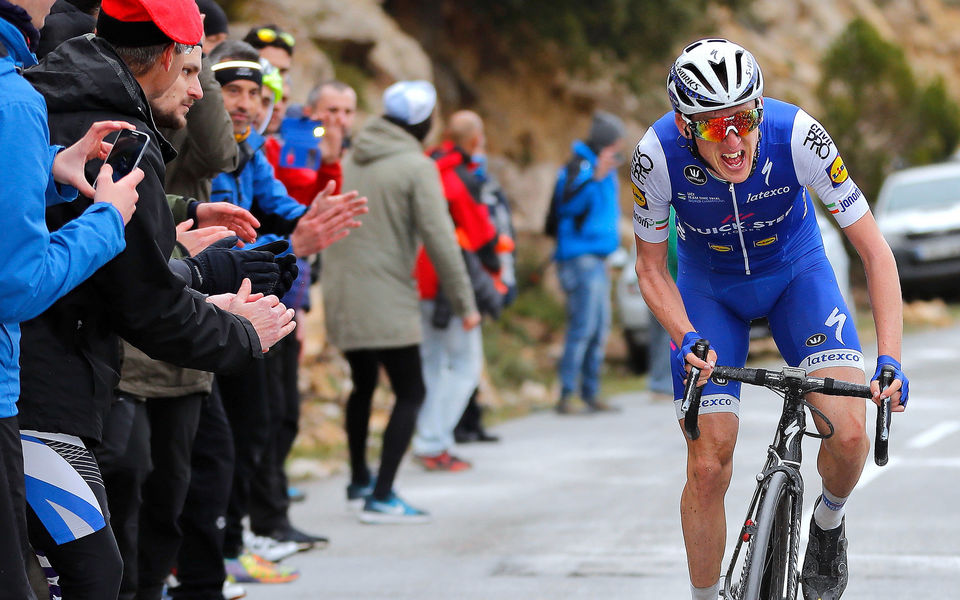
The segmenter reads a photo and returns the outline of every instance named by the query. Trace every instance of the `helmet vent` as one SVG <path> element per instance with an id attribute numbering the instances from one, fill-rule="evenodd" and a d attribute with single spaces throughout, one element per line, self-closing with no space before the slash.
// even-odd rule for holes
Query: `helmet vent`
<path id="1" fill-rule="evenodd" d="M 723 60 L 719 63 L 715 63 L 711 62 L 709 63 L 714 73 L 720 82 L 721 91 L 729 89 L 729 84 L 727 77 L 726 61 Z"/>
<path id="2" fill-rule="evenodd" d="M 685 67 L 691 74 L 695 76 L 696 81 L 702 84 L 708 90 L 710 94 L 717 94 L 716 90 L 711 86 L 709 81 L 703 74 L 697 66 L 692 63 L 688 63 Z"/>
<path id="3" fill-rule="evenodd" d="M 735 52 L 735 67 L 736 75 L 737 79 L 735 87 L 740 88 L 743 84 L 742 78 L 743 74 L 743 52 Z"/>

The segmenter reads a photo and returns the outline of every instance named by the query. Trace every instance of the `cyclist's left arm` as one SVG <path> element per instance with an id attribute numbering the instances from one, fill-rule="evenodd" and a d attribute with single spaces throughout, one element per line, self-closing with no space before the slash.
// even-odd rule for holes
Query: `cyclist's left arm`
<path id="1" fill-rule="evenodd" d="M 896 262 L 888 244 L 880 232 L 872 213 L 868 211 L 858 220 L 842 230 L 857 251 L 863 262 L 877 335 L 878 355 L 891 357 L 898 368 L 901 354 L 902 326 L 902 297 Z M 903 381 L 896 379 L 885 395 L 891 395 L 893 402 L 893 412 L 902 412 L 905 408 L 900 404 L 901 396 L 900 390 Z M 880 391 L 877 382 L 873 380 L 874 401 L 879 403 Z"/>

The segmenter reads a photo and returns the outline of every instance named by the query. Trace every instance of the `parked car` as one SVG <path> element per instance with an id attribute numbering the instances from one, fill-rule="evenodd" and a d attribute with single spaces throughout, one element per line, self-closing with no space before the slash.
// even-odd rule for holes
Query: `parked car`
<path id="1" fill-rule="evenodd" d="M 960 275 L 960 165 L 956 161 L 907 169 L 892 174 L 885 181 L 879 194 L 875 212 L 879 227 L 894 253 L 904 294 L 910 296 L 947 293 L 956 294 Z"/>
<path id="2" fill-rule="evenodd" d="M 617 266 L 623 266 L 614 289 L 614 300 L 618 316 L 622 325 L 628 352 L 629 365 L 636 374 L 646 372 L 649 357 L 648 348 L 650 337 L 650 327 L 654 322 L 654 318 L 642 297 L 634 268 L 636 260 L 636 250 L 634 245 L 629 253 L 625 250 L 612 263 Z M 841 236 L 833 225 L 827 218 L 817 213 L 826 255 L 832 266 L 837 277 L 839 287 L 851 311 L 854 311 L 849 282 L 849 259 L 844 248 Z M 765 319 L 753 322 L 751 329 L 751 339 L 758 339 L 770 335 Z"/>

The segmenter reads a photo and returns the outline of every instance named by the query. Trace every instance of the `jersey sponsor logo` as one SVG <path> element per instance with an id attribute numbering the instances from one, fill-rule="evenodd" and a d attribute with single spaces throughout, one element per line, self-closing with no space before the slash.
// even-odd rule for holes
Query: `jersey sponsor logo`
<path id="1" fill-rule="evenodd" d="M 742 220 L 752 215 L 752 213 L 745 216 L 741 216 L 741 221 L 738 225 L 737 221 L 726 222 L 729 218 L 724 220 L 724 223 L 719 226 L 712 227 L 699 228 L 685 222 L 685 226 L 691 230 L 703 235 L 725 235 L 734 234 L 740 231 L 746 232 L 759 230 L 768 227 L 773 226 L 783 221 L 788 217 L 794 207 L 791 205 L 783 215 L 771 220 L 767 220 L 755 221 L 751 223 L 746 223 Z"/>
<path id="2" fill-rule="evenodd" d="M 765 185 L 769 186 L 769 178 L 772 171 L 773 164 L 771 160 L 767 158 L 764 166 L 760 172 L 765 176 Z"/>
<path id="3" fill-rule="evenodd" d="M 848 180 L 848 173 L 841 156 L 838 154 L 830 166 L 826 170 L 834 188 L 838 187 Z"/>
<path id="4" fill-rule="evenodd" d="M 720 203 L 725 201 L 724 199 L 717 196 L 706 196 L 700 195 L 695 192 L 676 192 L 676 199 L 693 203 Z"/>
<path id="5" fill-rule="evenodd" d="M 713 250 L 719 252 L 729 252 L 733 250 L 733 245 L 728 245 L 712 244 L 712 243 L 708 246 Z"/>
<path id="6" fill-rule="evenodd" d="M 818 123 L 812 123 L 802 146 L 809 147 L 820 159 L 825 159 L 829 156 L 832 146 L 832 140 L 825 130 Z"/>
<path id="7" fill-rule="evenodd" d="M 654 229 L 658 231 L 668 228 L 669 223 L 669 217 L 662 220 L 654 220 L 653 218 L 641 216 L 635 212 L 634 216 L 634 220 L 642 227 L 646 229 Z"/>
<path id="8" fill-rule="evenodd" d="M 632 175 L 635 181 L 642 185 L 646 183 L 646 178 L 652 171 L 654 167 L 654 163 L 651 157 L 645 153 L 641 153 L 638 146 L 635 151 L 632 160 Z"/>
<path id="9" fill-rule="evenodd" d="M 766 238 L 762 240 L 755 241 L 754 244 L 755 247 L 764 247 L 773 244 L 778 241 L 778 236 L 774 234 L 774 236 Z"/>
<path id="10" fill-rule="evenodd" d="M 688 181 L 696 185 L 705 185 L 707 182 L 707 176 L 704 170 L 700 167 L 696 165 L 686 165 L 683 170 L 683 174 Z"/>
<path id="11" fill-rule="evenodd" d="M 686 239 L 686 232 L 684 228 L 678 219 L 675 223 L 678 238 L 685 241 Z"/>
<path id="12" fill-rule="evenodd" d="M 636 184 L 632 184 L 633 195 L 635 203 L 637 206 L 645 210 L 649 210 L 648 204 L 644 194 L 642 190 L 640 190 Z"/>
<path id="13" fill-rule="evenodd" d="M 806 347 L 814 347 L 822 344 L 826 341 L 827 337 L 824 333 L 818 333 L 811 335 L 805 342 Z"/>
<path id="14" fill-rule="evenodd" d="M 751 194 L 748 193 L 747 198 L 745 203 L 749 203 L 758 200 L 790 193 L 791 189 L 790 185 L 782 187 Z"/>
<path id="15" fill-rule="evenodd" d="M 857 188 L 850 194 L 844 198 L 838 203 L 836 202 L 825 205 L 825 206 L 831 214 L 837 214 L 843 212 L 858 200 L 862 195 L 861 189 Z"/>
<path id="16" fill-rule="evenodd" d="M 842 331 L 848 315 L 840 312 L 838 307 L 835 307 L 824 323 L 828 327 L 832 327 L 836 324 L 835 336 L 838 342 L 842 344 L 843 343 L 842 336 Z"/>

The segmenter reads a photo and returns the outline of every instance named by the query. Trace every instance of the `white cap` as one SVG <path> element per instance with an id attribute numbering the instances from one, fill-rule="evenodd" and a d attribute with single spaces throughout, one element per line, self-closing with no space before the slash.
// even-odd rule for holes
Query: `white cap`
<path id="1" fill-rule="evenodd" d="M 392 85 L 385 90 L 383 97 L 385 115 L 401 121 L 409 125 L 415 125 L 423 122 L 430 116 L 436 105 L 437 96 L 435 88 L 430 82 L 421 80 L 401 81 Z"/>

